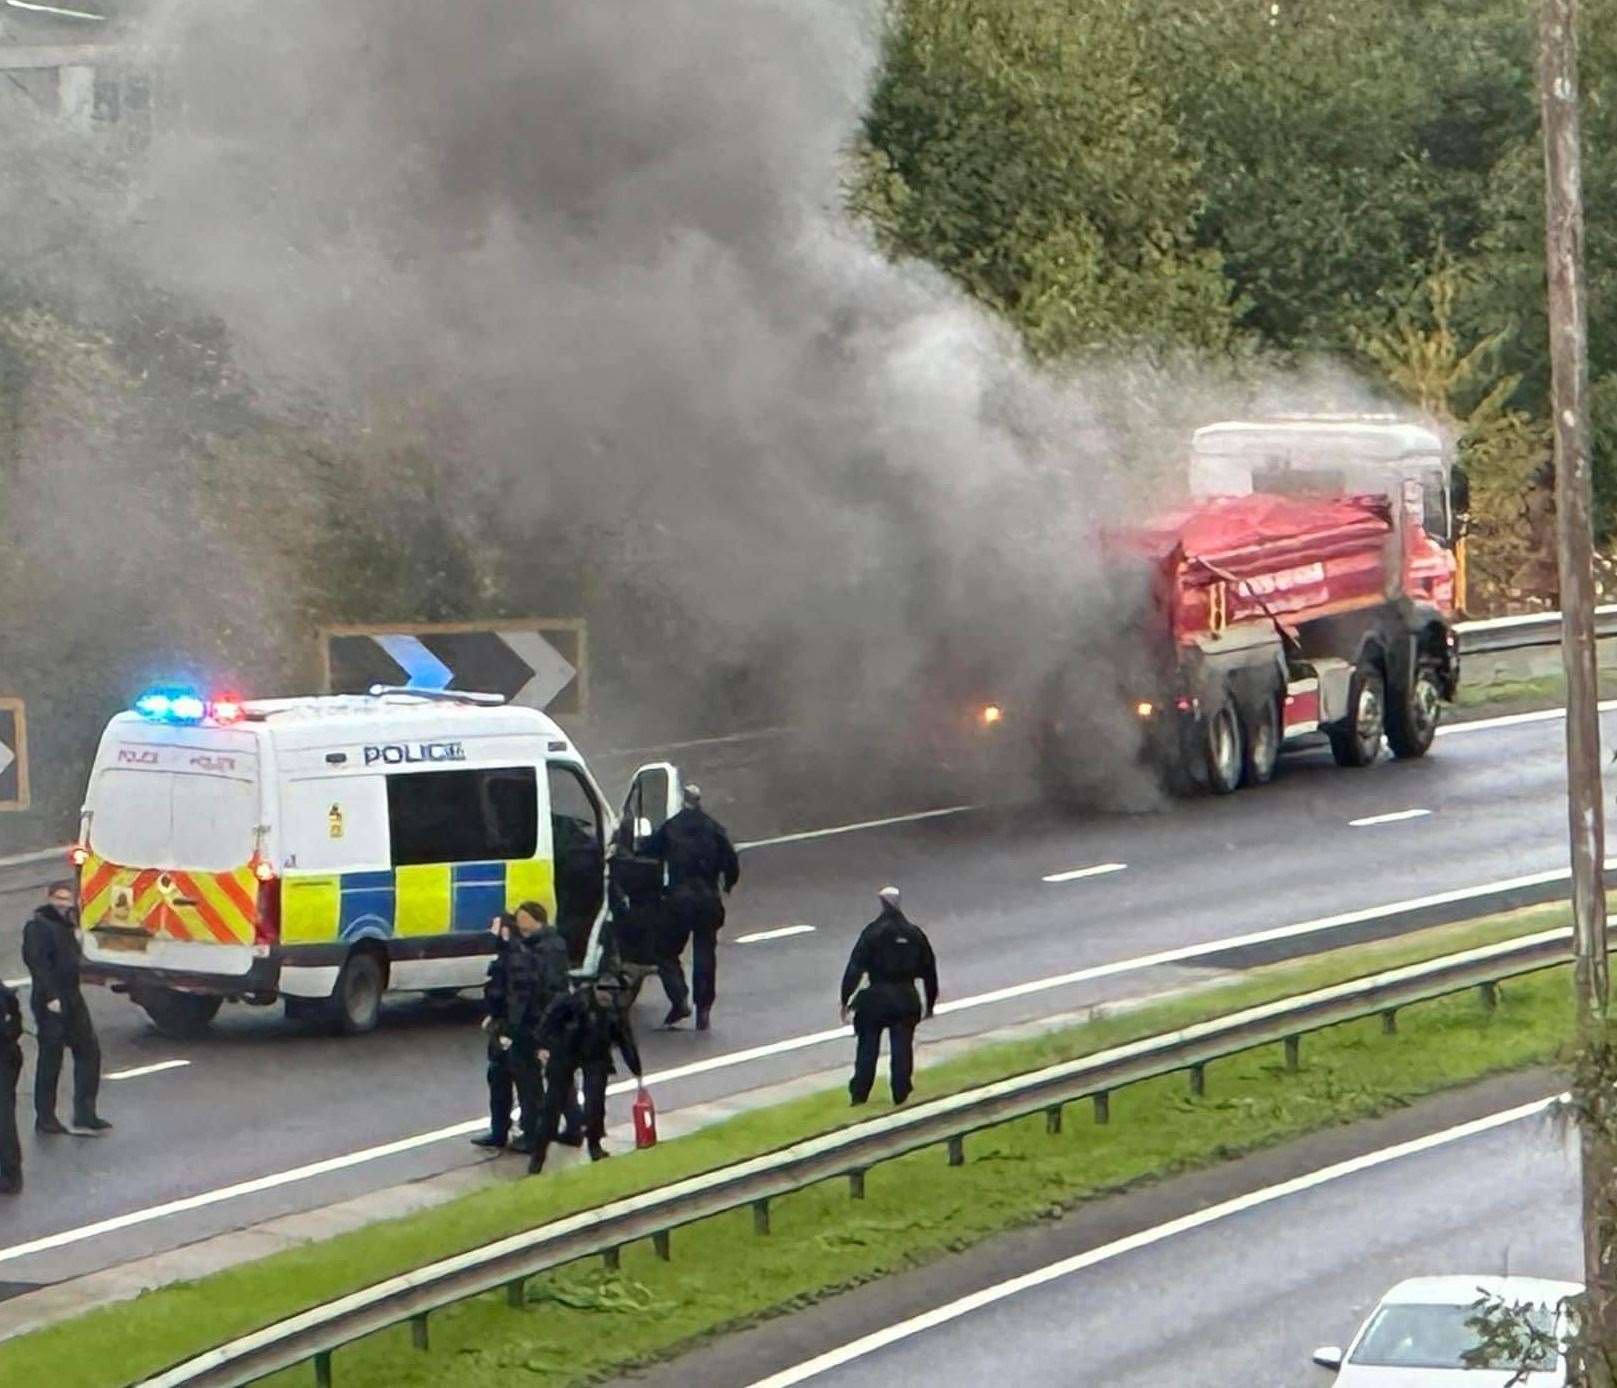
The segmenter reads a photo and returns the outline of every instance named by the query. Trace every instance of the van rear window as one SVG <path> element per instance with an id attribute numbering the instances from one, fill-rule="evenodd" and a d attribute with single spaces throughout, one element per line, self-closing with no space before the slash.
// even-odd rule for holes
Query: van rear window
<path id="1" fill-rule="evenodd" d="M 531 859 L 537 848 L 537 781 L 534 766 L 477 770 L 427 771 L 388 776 L 387 785 L 392 862 L 395 866 Z"/>
<path id="2" fill-rule="evenodd" d="M 255 782 L 218 776 L 111 767 L 100 772 L 90 800 L 90 848 L 102 858 L 126 866 L 221 871 L 241 867 L 249 861 L 254 850 L 258 808 Z"/>

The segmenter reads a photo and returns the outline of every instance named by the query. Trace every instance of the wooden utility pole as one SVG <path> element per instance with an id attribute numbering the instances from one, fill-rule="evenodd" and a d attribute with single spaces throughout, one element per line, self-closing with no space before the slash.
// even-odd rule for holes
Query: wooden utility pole
<path id="1" fill-rule="evenodd" d="M 1545 156 L 1546 248 L 1563 664 L 1566 677 L 1566 738 L 1576 989 L 1580 1040 L 1603 1057 L 1608 988 L 1603 868 L 1604 836 L 1594 612 L 1593 549 L 1577 53 L 1577 0 L 1541 0 L 1539 81 Z M 1581 1126 L 1585 1287 L 1589 1294 L 1585 1369 L 1599 1388 L 1612 1383 L 1604 1361 L 1617 1350 L 1617 1289 L 1611 1280 L 1615 1223 L 1613 1149 L 1605 1133 L 1610 1081 L 1603 1065 L 1596 1068 L 1592 1093 L 1577 1095 Z"/>

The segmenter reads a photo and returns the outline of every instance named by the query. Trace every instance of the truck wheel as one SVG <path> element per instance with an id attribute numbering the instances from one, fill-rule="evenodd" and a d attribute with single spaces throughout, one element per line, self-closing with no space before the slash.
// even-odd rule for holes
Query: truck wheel
<path id="1" fill-rule="evenodd" d="M 1350 681 L 1348 695 L 1349 715 L 1342 723 L 1327 731 L 1333 755 L 1338 765 L 1346 767 L 1363 767 L 1371 765 L 1379 757 L 1386 724 L 1385 707 L 1385 677 L 1379 665 L 1366 662 L 1357 667 Z"/>
<path id="2" fill-rule="evenodd" d="M 223 1000 L 220 996 L 187 993 L 168 989 L 143 989 L 134 994 L 134 1000 L 144 1010 L 161 1033 L 175 1039 L 192 1039 L 205 1032 L 221 1007 Z"/>
<path id="3" fill-rule="evenodd" d="M 378 1023 L 386 979 L 384 966 L 375 953 L 368 949 L 359 949 L 350 954 L 338 976 L 332 1000 L 336 1025 L 342 1033 L 351 1035 L 372 1031 Z"/>
<path id="4" fill-rule="evenodd" d="M 1203 725 L 1205 758 L 1209 788 L 1215 794 L 1228 794 L 1240 787 L 1245 757 L 1241 723 L 1234 705 L 1227 697 L 1204 713 Z"/>
<path id="5" fill-rule="evenodd" d="M 1242 784 L 1248 786 L 1266 784 L 1273 779 L 1279 754 L 1281 729 L 1278 706 L 1273 698 L 1265 698 L 1260 705 L 1252 710 L 1250 717 L 1244 719 L 1244 749 Z"/>
<path id="6" fill-rule="evenodd" d="M 1441 695 L 1437 671 L 1429 662 L 1420 662 L 1416 667 L 1401 697 L 1392 701 L 1387 710 L 1387 742 L 1394 756 L 1403 759 L 1411 759 L 1423 756 L 1433 744 L 1441 715 Z"/>

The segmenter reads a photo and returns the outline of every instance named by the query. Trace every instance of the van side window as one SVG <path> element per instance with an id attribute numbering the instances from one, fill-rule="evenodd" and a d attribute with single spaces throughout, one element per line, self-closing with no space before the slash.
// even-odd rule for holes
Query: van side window
<path id="1" fill-rule="evenodd" d="M 603 903 L 605 887 L 604 831 L 600 809 L 575 767 L 554 764 L 547 767 L 551 814 L 558 928 L 567 940 L 575 963 L 582 961 L 589 934 Z"/>
<path id="2" fill-rule="evenodd" d="M 529 766 L 494 769 L 427 771 L 387 776 L 387 786 L 392 862 L 397 866 L 532 858 L 537 848 L 537 781 L 535 768 Z"/>

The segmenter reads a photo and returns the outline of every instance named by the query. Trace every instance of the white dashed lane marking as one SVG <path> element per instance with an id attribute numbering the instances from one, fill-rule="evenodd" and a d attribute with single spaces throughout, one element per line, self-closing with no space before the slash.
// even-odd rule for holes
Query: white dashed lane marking
<path id="1" fill-rule="evenodd" d="M 1128 867 L 1125 863 L 1112 862 L 1050 874 L 1041 878 L 1045 883 L 1058 884 L 1085 878 L 1109 874 L 1124 870 Z"/>
<path id="2" fill-rule="evenodd" d="M 813 932 L 816 928 L 807 924 L 796 924 L 752 933 L 736 937 L 735 943 L 742 944 L 763 942 Z"/>
<path id="3" fill-rule="evenodd" d="M 192 1062 L 182 1059 L 174 1059 L 105 1074 L 104 1078 L 108 1080 L 116 1080 L 129 1079 L 189 1066 Z"/>
<path id="4" fill-rule="evenodd" d="M 1419 808 L 1386 813 L 1356 819 L 1349 821 L 1349 827 L 1368 827 L 1390 823 L 1410 820 L 1431 815 L 1431 810 Z"/>

